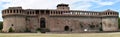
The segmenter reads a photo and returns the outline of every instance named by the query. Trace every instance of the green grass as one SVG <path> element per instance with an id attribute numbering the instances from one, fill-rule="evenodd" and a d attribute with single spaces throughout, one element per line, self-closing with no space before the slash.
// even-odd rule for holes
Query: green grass
<path id="1" fill-rule="evenodd" d="M 120 32 L 116 32 L 118 33 L 79 33 L 67 34 L 49 34 L 51 33 L 47 34 L 35 33 L 0 33 L 0 37 L 120 37 Z"/>

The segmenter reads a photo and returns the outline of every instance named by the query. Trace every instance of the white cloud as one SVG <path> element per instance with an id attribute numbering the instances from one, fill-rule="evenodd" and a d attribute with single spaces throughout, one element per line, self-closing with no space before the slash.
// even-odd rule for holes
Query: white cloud
<path id="1" fill-rule="evenodd" d="M 115 4 L 116 2 L 120 2 L 119 0 L 114 0 L 114 1 L 106 1 L 105 3 L 104 1 L 101 0 L 0 0 L 0 2 L 10 2 L 10 3 L 3 5 L 4 8 L 10 7 L 9 6 L 22 6 L 23 8 L 35 8 L 36 9 L 37 8 L 37 9 L 41 9 L 42 8 L 42 9 L 46 9 L 46 8 L 55 8 L 57 4 L 59 4 L 59 3 L 67 3 L 67 4 L 70 4 L 71 7 L 74 7 L 74 5 L 72 5 L 73 3 L 79 2 L 78 4 L 75 5 L 78 5 L 79 8 L 81 8 L 81 9 L 87 9 L 92 6 L 92 3 L 91 2 L 93 2 L 99 4 L 100 6 L 112 5 Z M 80 3 L 80 4 L 79 4 Z M 76 9 L 77 9 L 77 8 Z"/>
<path id="2" fill-rule="evenodd" d="M 104 6 L 107 5 L 113 5 L 115 3 L 113 2 L 99 2 L 101 3 L 97 3 Z"/>
<path id="3" fill-rule="evenodd" d="M 61 3 L 65 3 L 69 4 L 77 1 L 78 0 L 68 0 L 70 1 L 66 0 L 53 0 L 55 1 L 47 0 L 12 0 L 7 2 L 11 2 L 8 4 L 3 5 L 4 8 L 11 6 L 22 6 L 24 8 L 33 8 L 37 9 L 35 8 L 40 9 L 53 8 L 55 8 L 57 4 Z"/>
<path id="4" fill-rule="evenodd" d="M 91 3 L 85 2 L 80 2 L 82 3 L 78 3 L 71 5 L 71 8 L 75 10 L 87 10 L 93 5 Z"/>
<path id="5" fill-rule="evenodd" d="M 120 2 L 120 0 L 116 0 L 110 1 L 112 0 L 104 1 L 101 0 L 97 1 L 93 1 L 97 4 L 99 5 L 93 8 L 97 8 L 105 6 L 111 6 L 119 2 Z"/>
<path id="6" fill-rule="evenodd" d="M 72 7 L 72 9 L 89 9 L 92 5 L 91 1 L 92 2 L 94 2 L 100 5 L 101 6 L 111 5 L 115 3 L 113 2 L 108 2 L 110 1 L 106 2 L 102 2 L 102 0 L 68 0 L 70 1 L 66 0 L 0 0 L 0 2 L 10 2 L 10 3 L 2 5 L 2 7 L 7 8 L 7 7 L 16 6 L 21 6 L 26 9 L 28 8 L 41 9 L 48 9 L 46 8 L 51 9 L 55 8 L 53 9 L 55 9 L 57 4 L 64 3 L 70 4 L 70 7 Z M 76 3 L 77 1 L 78 3 L 74 5 L 73 3 Z M 117 0 L 117 1 L 118 1 L 119 0 Z M 115 0 L 115 2 L 116 2 L 116 1 Z M 77 7 L 76 8 L 76 6 L 77 6 Z"/>

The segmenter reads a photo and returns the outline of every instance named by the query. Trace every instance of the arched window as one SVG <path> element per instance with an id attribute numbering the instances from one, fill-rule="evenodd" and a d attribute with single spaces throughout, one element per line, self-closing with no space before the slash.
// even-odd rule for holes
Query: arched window
<path id="1" fill-rule="evenodd" d="M 30 14 L 33 14 L 31 12 L 30 10 Z"/>
<path id="2" fill-rule="evenodd" d="M 12 11 L 15 13 L 15 10 Z"/>
<path id="3" fill-rule="evenodd" d="M 102 31 L 103 31 L 102 27 L 102 23 L 101 21 L 99 30 Z"/>
<path id="4" fill-rule="evenodd" d="M 29 12 L 26 13 L 29 14 Z"/>
<path id="5" fill-rule="evenodd" d="M 38 14 L 39 14 L 39 10 L 36 10 L 35 13 Z"/>
<path id="6" fill-rule="evenodd" d="M 11 26 L 14 26 L 12 23 Z"/>
<path id="7" fill-rule="evenodd" d="M 50 11 L 48 10 L 46 10 L 46 14 L 49 14 Z"/>
<path id="8" fill-rule="evenodd" d="M 39 13 L 44 14 L 44 10 L 40 10 L 42 11 Z"/>
<path id="9" fill-rule="evenodd" d="M 90 25 L 90 28 L 93 28 L 91 29 L 95 28 L 95 25 Z"/>
<path id="10" fill-rule="evenodd" d="M 10 10 L 10 13 L 12 13 L 12 10 Z"/>
<path id="11" fill-rule="evenodd" d="M 83 28 L 83 26 L 84 25 L 80 24 L 80 27 Z"/>
<path id="12" fill-rule="evenodd" d="M 17 14 L 19 10 L 16 10 Z"/>

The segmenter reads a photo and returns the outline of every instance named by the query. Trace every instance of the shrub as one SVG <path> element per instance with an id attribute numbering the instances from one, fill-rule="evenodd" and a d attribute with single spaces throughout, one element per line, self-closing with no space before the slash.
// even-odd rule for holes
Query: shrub
<path id="1" fill-rule="evenodd" d="M 102 31 L 103 31 L 102 27 L 100 27 L 99 30 Z"/>
<path id="2" fill-rule="evenodd" d="M 0 30 L 0 34 L 2 31 L 3 30 Z"/>
<path id="3" fill-rule="evenodd" d="M 49 32 L 50 30 L 46 28 L 39 28 L 36 30 L 42 33 Z"/>
<path id="4" fill-rule="evenodd" d="M 0 30 L 2 30 L 3 26 L 3 22 L 0 22 Z"/>
<path id="5" fill-rule="evenodd" d="M 26 32 L 31 32 L 27 27 L 25 31 Z"/>
<path id="6" fill-rule="evenodd" d="M 9 32 L 14 32 L 11 26 L 9 29 Z"/>

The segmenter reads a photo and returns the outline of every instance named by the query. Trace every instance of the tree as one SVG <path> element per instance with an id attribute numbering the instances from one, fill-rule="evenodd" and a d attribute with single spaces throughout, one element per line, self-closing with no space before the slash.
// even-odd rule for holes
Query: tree
<path id="1" fill-rule="evenodd" d="M 42 33 L 49 32 L 50 32 L 50 30 L 46 28 L 39 28 L 36 30 Z"/>
<path id="2" fill-rule="evenodd" d="M 9 32 L 14 32 L 11 26 L 9 29 Z"/>
<path id="3" fill-rule="evenodd" d="M 118 20 L 118 25 L 120 30 L 120 17 Z"/>
<path id="4" fill-rule="evenodd" d="M 31 32 L 27 27 L 25 31 L 26 32 Z"/>
<path id="5" fill-rule="evenodd" d="M 2 30 L 3 26 L 3 22 L 0 21 L 0 30 Z"/>

